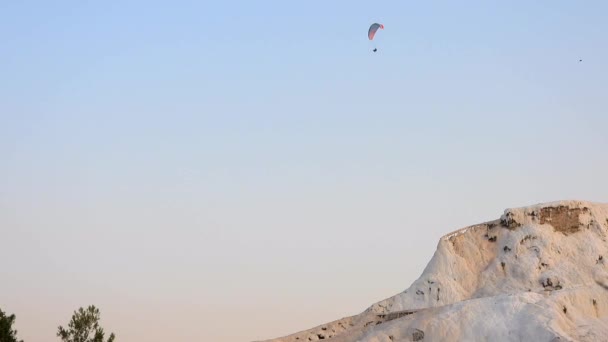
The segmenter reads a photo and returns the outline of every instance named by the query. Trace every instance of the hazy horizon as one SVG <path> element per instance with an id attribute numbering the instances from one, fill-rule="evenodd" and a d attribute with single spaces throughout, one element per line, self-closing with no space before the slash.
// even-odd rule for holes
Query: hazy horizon
<path id="1" fill-rule="evenodd" d="M 362 311 L 370 304 L 403 290 L 421 274 L 442 235 L 467 225 L 498 218 L 505 208 L 566 199 L 608 202 L 607 43 L 607 2 L 537 1 L 488 2 L 316 1 L 297 3 L 275 1 L 161 2 L 135 0 L 109 3 L 59 2 L 6 2 L 0 5 L 0 163 L 0 246 L 5 262 L 0 283 L 0 309 L 17 315 L 18 336 L 25 341 L 57 341 L 56 330 L 78 307 L 93 304 L 101 309 L 103 328 L 117 334 L 117 341 L 245 341 L 277 337 Z M 365 33 L 372 22 L 383 22 L 375 54 Z"/>

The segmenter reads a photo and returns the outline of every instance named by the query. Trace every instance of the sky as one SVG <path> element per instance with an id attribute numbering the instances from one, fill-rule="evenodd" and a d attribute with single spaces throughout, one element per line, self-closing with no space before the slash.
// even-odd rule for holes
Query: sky
<path id="1" fill-rule="evenodd" d="M 92 304 L 100 308 L 104 328 L 117 334 L 117 341 L 250 341 L 281 336 L 364 311 L 369 305 L 406 289 L 422 272 L 442 235 L 465 226 L 498 218 L 506 208 L 565 199 L 608 202 L 608 66 L 607 1 L 320 1 L 124 1 L 2 1 L 0 7 L 0 249 L 4 261 L 0 275 L 0 309 L 17 315 L 18 336 L 26 341 L 56 341 L 57 326 L 67 324 L 74 309 Z M 373 43 L 367 40 L 367 29 L 374 21 L 386 25 Z"/>

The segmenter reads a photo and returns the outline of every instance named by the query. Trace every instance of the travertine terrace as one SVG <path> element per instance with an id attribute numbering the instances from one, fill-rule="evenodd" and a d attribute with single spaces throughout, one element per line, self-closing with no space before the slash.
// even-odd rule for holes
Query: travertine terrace
<path id="1" fill-rule="evenodd" d="M 458 230 L 441 238 L 435 253 L 420 277 L 406 290 L 394 296 L 376 303 L 360 314 L 335 321 L 271 341 L 302 342 L 322 340 L 387 342 L 394 341 L 608 341 L 608 269 L 606 265 L 608 254 L 608 205 L 579 201 L 562 201 L 506 210 L 499 219 Z"/>

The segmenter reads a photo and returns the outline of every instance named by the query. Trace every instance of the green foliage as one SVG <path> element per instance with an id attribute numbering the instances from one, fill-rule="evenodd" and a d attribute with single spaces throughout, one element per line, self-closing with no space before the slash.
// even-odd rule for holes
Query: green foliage
<path id="1" fill-rule="evenodd" d="M 105 334 L 103 330 L 99 325 L 100 315 L 99 309 L 91 305 L 86 310 L 81 307 L 76 311 L 74 313 L 67 329 L 65 329 L 61 326 L 58 327 L 57 336 L 61 338 L 63 342 L 104 342 L 104 338 Z M 112 332 L 106 342 L 114 342 L 115 336 Z"/>
<path id="2" fill-rule="evenodd" d="M 16 318 L 14 314 L 9 316 L 7 316 L 0 308 L 0 342 L 24 342 L 21 340 L 17 340 L 16 333 L 17 335 L 17 331 L 12 329 L 12 325 L 14 324 Z"/>

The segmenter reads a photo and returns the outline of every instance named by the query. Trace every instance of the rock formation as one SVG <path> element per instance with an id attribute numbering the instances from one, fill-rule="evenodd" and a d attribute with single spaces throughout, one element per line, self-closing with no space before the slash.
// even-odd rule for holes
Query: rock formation
<path id="1" fill-rule="evenodd" d="M 505 210 L 500 219 L 468 227 L 446 235 L 440 239 L 436 252 L 419 279 L 403 292 L 374 304 L 362 313 L 271 341 L 298 342 L 329 340 L 337 342 L 356 341 L 388 342 L 393 341 L 608 341 L 608 270 L 604 256 L 608 258 L 608 205 L 577 201 L 563 201 Z"/>

